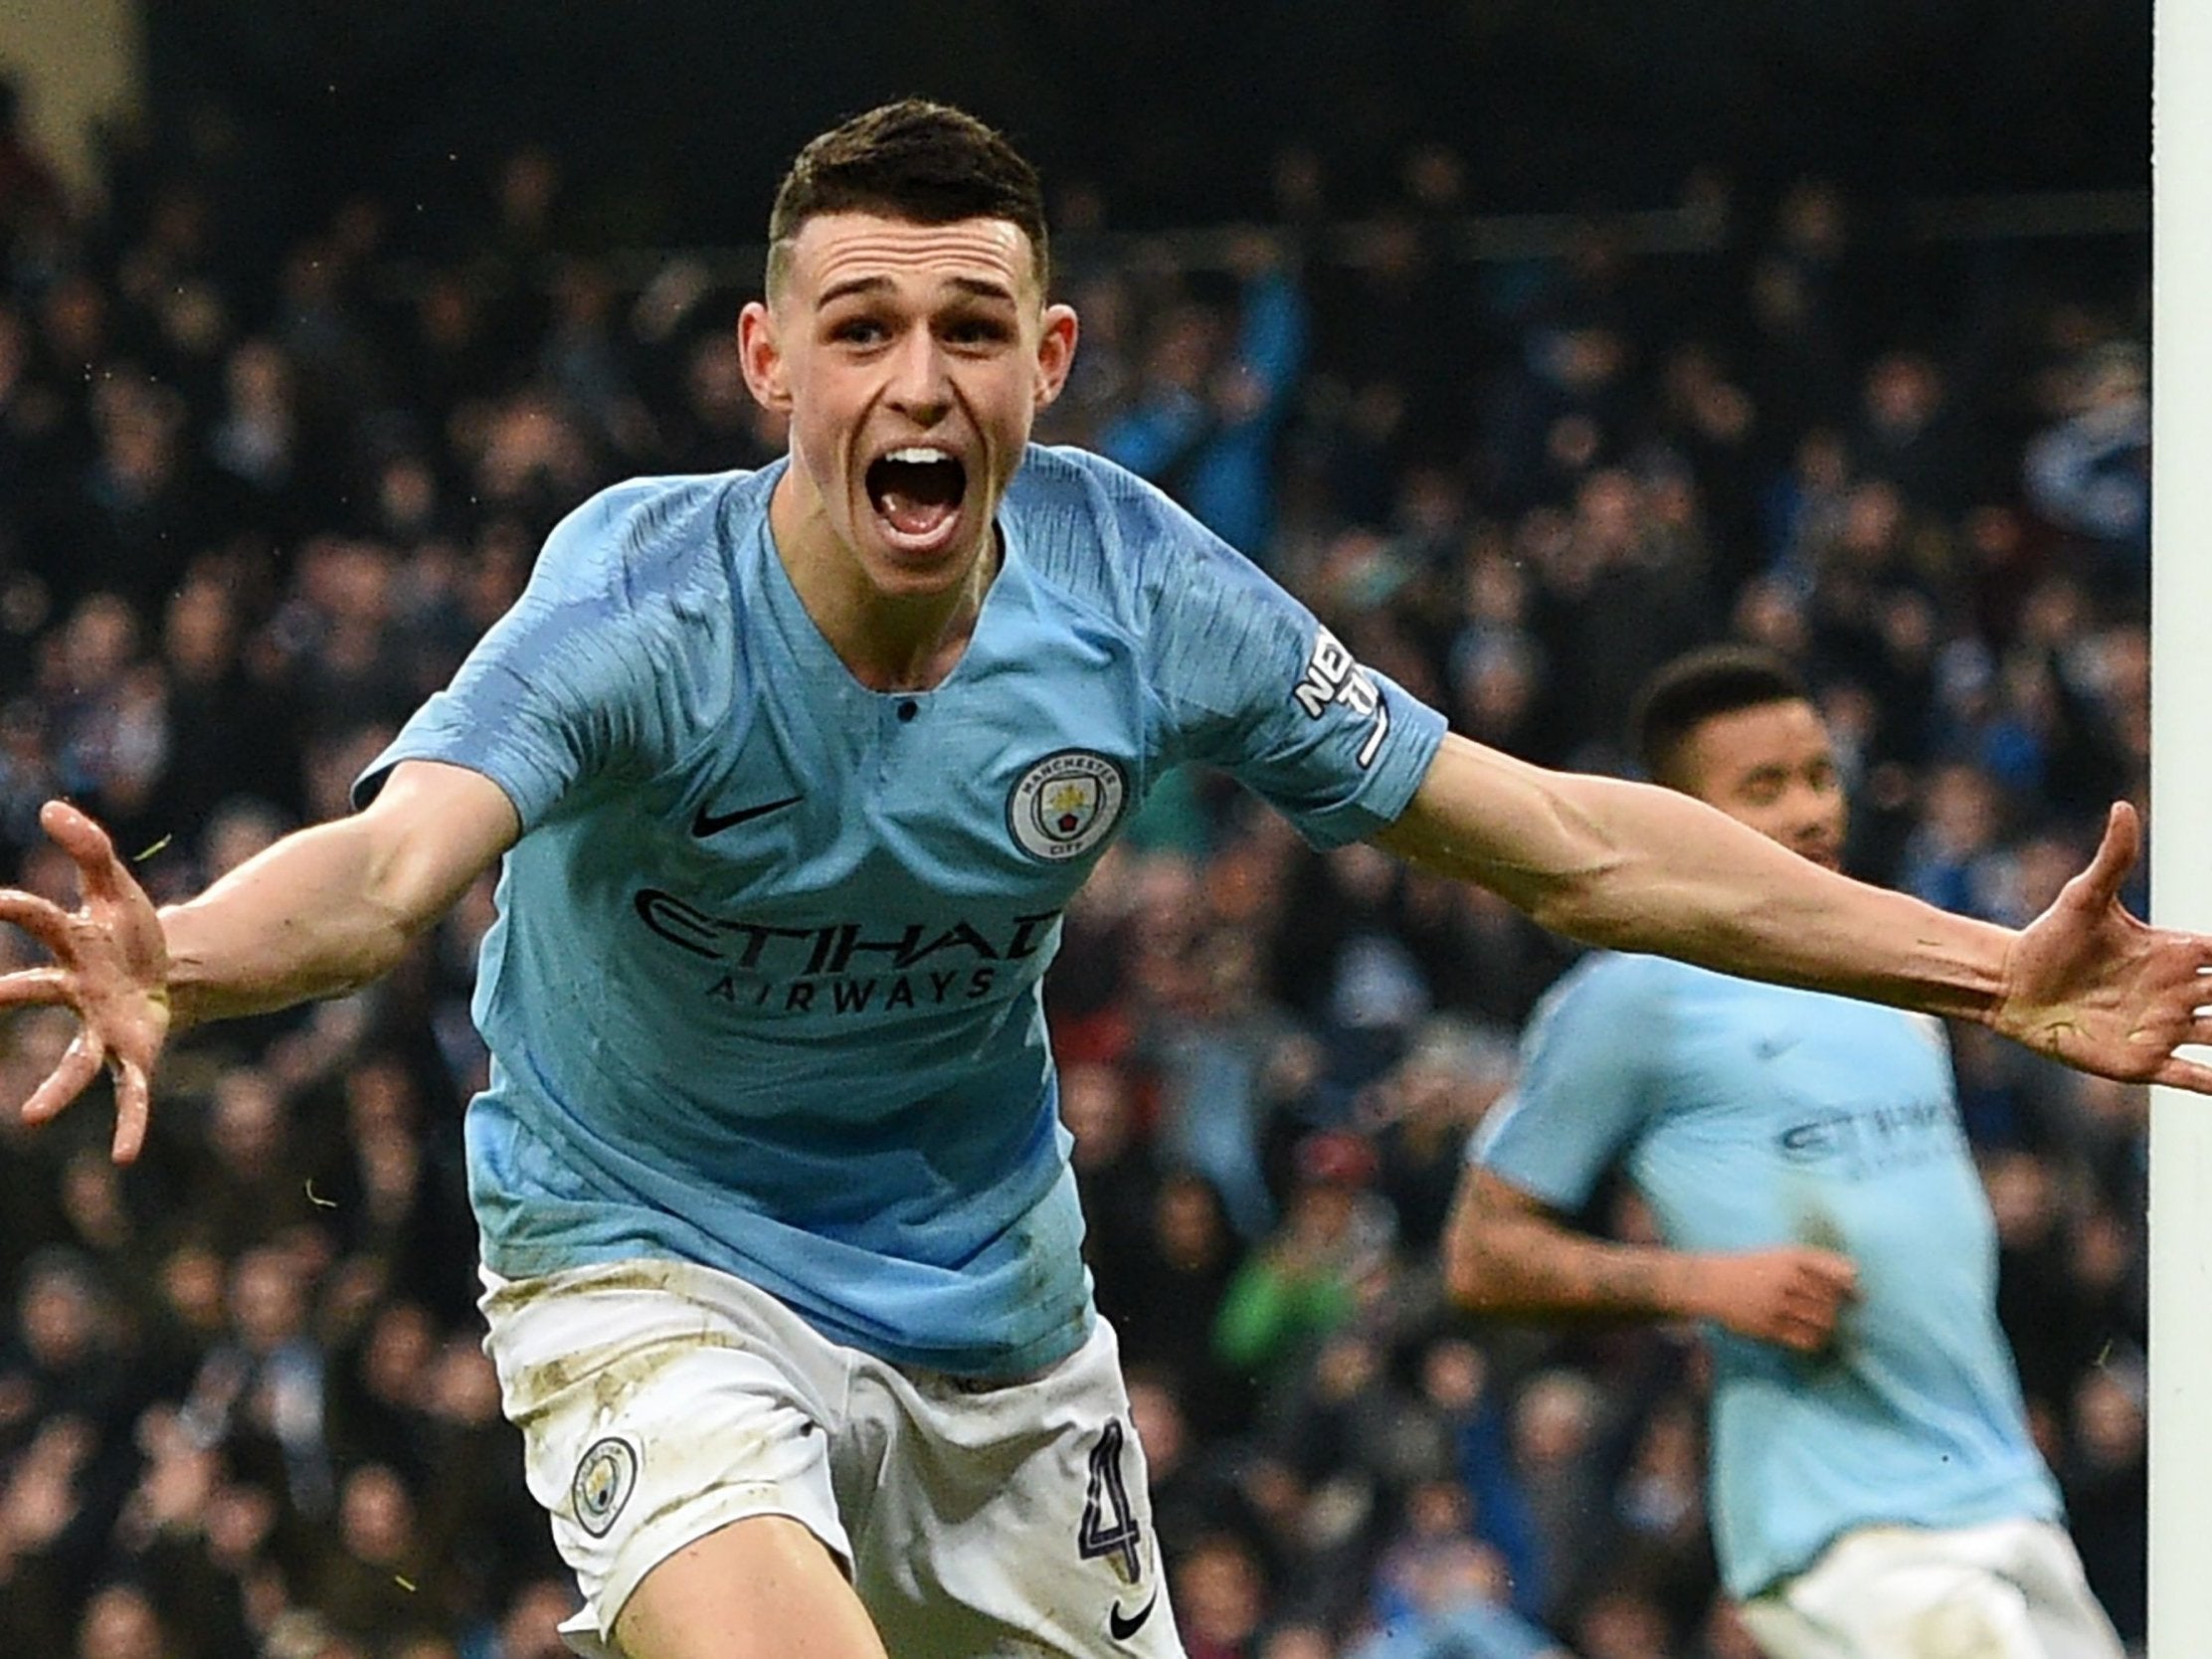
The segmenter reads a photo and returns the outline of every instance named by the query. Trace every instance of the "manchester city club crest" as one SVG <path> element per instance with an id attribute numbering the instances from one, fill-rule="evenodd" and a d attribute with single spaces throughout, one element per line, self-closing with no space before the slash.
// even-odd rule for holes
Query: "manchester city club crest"
<path id="1" fill-rule="evenodd" d="M 1007 812 L 1010 830 L 1016 843 L 1031 856 L 1047 862 L 1060 862 L 1084 853 L 1104 839 L 1119 820 L 1127 792 L 1120 765 L 1103 755 L 1083 750 L 1062 750 L 1037 761 L 1022 774 L 1010 795 Z"/>
<path id="2" fill-rule="evenodd" d="M 638 1450 L 625 1438 L 607 1436 L 588 1448 L 579 1463 L 572 1482 L 572 1505 L 577 1523 L 594 1538 L 605 1537 L 635 1488 L 639 1464 Z"/>

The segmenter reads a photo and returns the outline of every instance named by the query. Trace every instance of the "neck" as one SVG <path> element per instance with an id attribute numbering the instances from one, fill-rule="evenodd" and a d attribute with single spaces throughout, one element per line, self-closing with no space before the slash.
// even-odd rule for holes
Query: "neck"
<path id="1" fill-rule="evenodd" d="M 972 557 L 957 580 L 941 590 L 914 594 L 888 594 L 869 581 L 859 560 L 837 544 L 833 531 L 820 511 L 809 512 L 793 482 L 792 468 L 779 483 L 772 498 L 770 520 L 774 548 L 805 610 L 844 665 L 863 686 L 880 691 L 931 689 L 949 675 L 966 648 L 1001 557 L 997 533 Z"/>

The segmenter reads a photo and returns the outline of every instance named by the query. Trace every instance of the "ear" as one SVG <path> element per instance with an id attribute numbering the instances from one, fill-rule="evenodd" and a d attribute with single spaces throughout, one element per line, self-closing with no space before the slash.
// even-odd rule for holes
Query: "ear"
<path id="1" fill-rule="evenodd" d="M 738 320 L 738 343 L 741 365 L 748 388 L 761 406 L 775 413 L 789 414 L 792 406 L 787 365 L 779 343 L 775 317 L 769 306 L 758 300 L 745 304 Z"/>
<path id="2" fill-rule="evenodd" d="M 1053 303 L 1043 310 L 1043 326 L 1038 345 L 1037 372 L 1033 407 L 1039 411 L 1050 405 L 1060 394 L 1073 363 L 1079 331 L 1076 313 L 1070 305 Z"/>

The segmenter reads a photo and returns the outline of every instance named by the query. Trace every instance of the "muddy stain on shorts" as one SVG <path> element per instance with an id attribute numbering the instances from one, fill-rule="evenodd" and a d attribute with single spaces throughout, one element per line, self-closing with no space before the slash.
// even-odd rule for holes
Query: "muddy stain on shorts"
<path id="1" fill-rule="evenodd" d="M 717 1328 L 714 1319 L 701 1309 L 698 1332 L 688 1335 L 657 1330 L 625 1341 L 580 1348 L 519 1369 L 504 1391 L 505 1414 L 520 1427 L 565 1404 L 575 1388 L 590 1387 L 597 1416 L 611 1420 L 655 1375 L 687 1353 L 705 1350 L 742 1351 L 743 1344 Z M 516 1320 L 538 1304 L 583 1303 L 594 1297 L 642 1294 L 688 1300 L 680 1263 L 636 1258 L 568 1274 L 511 1281 L 499 1287 L 486 1301 L 485 1311 L 495 1325 Z"/>
<path id="2" fill-rule="evenodd" d="M 596 1415 L 605 1420 L 617 1419 L 630 1400 L 685 1354 L 711 1351 L 744 1352 L 743 1345 L 724 1334 L 703 1332 L 692 1336 L 660 1334 L 642 1341 L 581 1350 L 520 1369 L 507 1392 L 506 1413 L 520 1427 L 566 1404 L 574 1389 L 590 1388 Z"/>

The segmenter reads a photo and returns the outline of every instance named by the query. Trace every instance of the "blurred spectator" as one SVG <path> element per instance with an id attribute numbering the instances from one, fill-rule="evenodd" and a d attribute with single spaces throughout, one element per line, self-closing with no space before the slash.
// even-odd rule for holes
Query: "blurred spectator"
<path id="1" fill-rule="evenodd" d="M 1505 1596 L 1503 1567 L 1493 1553 L 1471 1539 L 1440 1539 L 1405 1565 L 1406 1612 L 1352 1651 L 1353 1659 L 1568 1659 L 1567 1651 L 1542 1630 L 1512 1611 Z"/>
<path id="2" fill-rule="evenodd" d="M 1526 1495 L 1537 1538 L 1539 1571 L 1552 1608 L 1570 1608 L 1605 1540 L 1590 1520 L 1604 1509 L 1602 1474 L 1595 1462 L 1603 1401 L 1592 1382 L 1578 1371 L 1555 1370 L 1533 1379 L 1516 1398 L 1511 1427 L 1512 1464 L 1518 1485 Z"/>
<path id="3" fill-rule="evenodd" d="M 1099 1310 L 1125 1328 L 1132 1317 L 1141 1317 L 1140 1269 L 1149 1248 L 1162 1177 L 1138 1122 L 1132 1083 L 1122 1067 L 1107 1061 L 1077 1061 L 1063 1065 L 1058 1078 L 1062 1120 L 1074 1140 L 1071 1158 L 1085 1215 L 1085 1253 Z"/>
<path id="4" fill-rule="evenodd" d="M 1429 1259 L 1438 1244 L 1464 1162 L 1467 1139 L 1510 1082 L 1515 1052 L 1510 1034 L 1481 1028 L 1450 1015 L 1436 1015 L 1422 1025 L 1403 1060 L 1365 1096 L 1357 1124 L 1375 1142 L 1380 1156 L 1379 1187 L 1391 1208 L 1401 1246 L 1416 1259 Z"/>
<path id="5" fill-rule="evenodd" d="M 1574 1649 L 1584 1659 L 1672 1659 L 1676 1651 L 1663 1610 L 1649 1598 L 1632 1590 L 1614 1589 L 1602 1592 L 1589 1602 L 1572 1625 Z"/>
<path id="6" fill-rule="evenodd" d="M 1353 1316 L 1359 1279 L 1382 1265 L 1395 1224 L 1385 1201 L 1369 1187 L 1377 1170 L 1374 1151 L 1359 1137 L 1342 1131 L 1312 1135 L 1297 1151 L 1296 1185 L 1280 1226 L 1247 1255 L 1224 1292 L 1214 1330 L 1214 1350 L 1231 1367 L 1277 1378 Z"/>
<path id="7" fill-rule="evenodd" d="M 1221 1197 L 1233 1227 L 1247 1240 L 1264 1236 L 1275 1220 L 1275 1207 L 1262 1167 L 1261 1148 L 1271 1113 L 1301 1079 L 1293 1020 L 1264 1001 L 1254 943 L 1244 933 L 1222 930 L 1198 941 L 1183 998 L 1155 1014 L 1152 1034 L 1136 1051 L 1160 1076 L 1160 1150 L 1174 1164 L 1204 1177 Z"/>
<path id="8" fill-rule="evenodd" d="M 1124 1354 L 1132 1369 L 1153 1363 L 1171 1378 L 1185 1407 L 1201 1434 L 1219 1434 L 1243 1427 L 1249 1415 L 1255 1381 L 1253 1368 L 1216 1354 L 1214 1336 L 1218 1312 L 1238 1264 L 1238 1247 L 1217 1193 L 1203 1178 L 1190 1172 L 1174 1172 L 1164 1179 L 1155 1198 L 1150 1237 L 1133 1265 L 1130 1312 L 1120 1327 Z"/>
<path id="9" fill-rule="evenodd" d="M 236 1432 L 250 1432 L 273 1439 L 281 1450 L 287 1498 L 292 1507 L 311 1517 L 327 1513 L 335 1495 L 334 1472 L 325 1433 L 324 1355 L 308 1329 L 309 1306 L 299 1260 L 275 1245 L 259 1245 L 241 1254 L 231 1272 L 227 1299 L 231 1324 L 225 1339 L 210 1350 L 183 1403 L 188 1432 L 213 1441 Z"/>
<path id="10" fill-rule="evenodd" d="M 2145 1379 L 2139 1353 L 2108 1357 L 2083 1376 L 2072 1400 L 2072 1458 L 2060 1466 L 2061 1482 L 2090 1582 L 2125 1642 L 2141 1644 L 2146 1634 L 2145 1563 L 2148 1543 L 2146 1423 L 2144 1409 Z"/>
<path id="11" fill-rule="evenodd" d="M 1651 493 L 1635 476 L 1620 468 L 1590 471 L 1574 488 L 1571 517 L 1559 537 L 1547 544 L 1537 624 L 1549 659 L 1575 665 L 1572 675 L 1554 683 L 1547 756 L 1615 772 L 1627 769 L 1620 733 L 1633 692 L 1660 663 L 1709 638 L 1716 625 L 1708 590 L 1705 550 L 1666 532 L 1653 516 Z"/>
<path id="12" fill-rule="evenodd" d="M 2022 460 L 2029 501 L 2081 549 L 2081 574 L 2108 600 L 2137 614 L 2147 600 L 2149 541 L 2150 426 L 2147 360 L 2139 346 L 2114 341 L 2087 352 L 2072 372 L 2066 417 L 2031 441 Z"/>
<path id="13" fill-rule="evenodd" d="M 1265 1617 L 1267 1587 L 1257 1559 L 1247 1545 L 1230 1534 L 1213 1533 L 1196 1543 L 1171 1570 L 1172 1594 L 1188 1659 L 1259 1659 L 1259 1638 Z"/>
<path id="14" fill-rule="evenodd" d="M 1196 302 L 1171 314 L 1147 356 L 1144 379 L 1130 408 L 1100 428 L 1098 450 L 1161 485 L 1231 546 L 1267 565 L 1273 537 L 1273 448 L 1306 356 L 1308 325 L 1304 295 L 1279 247 L 1260 232 L 1238 233 L 1230 249 L 1230 264 L 1240 283 L 1233 340 L 1221 340 L 1223 319 Z"/>

